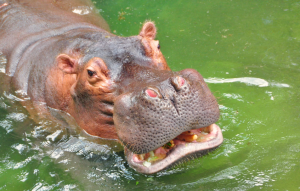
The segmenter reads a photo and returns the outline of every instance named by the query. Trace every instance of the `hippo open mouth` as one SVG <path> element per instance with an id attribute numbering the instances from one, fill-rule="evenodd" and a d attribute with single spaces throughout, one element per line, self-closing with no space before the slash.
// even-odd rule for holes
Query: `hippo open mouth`
<path id="1" fill-rule="evenodd" d="M 131 166 L 139 172 L 146 174 L 152 174 L 172 166 L 181 160 L 186 158 L 190 156 L 201 156 L 205 154 L 219 146 L 223 141 L 223 137 L 220 128 L 216 124 L 212 124 L 212 125 L 202 128 L 186 131 L 181 134 L 164 145 L 156 149 L 145 154 L 135 154 L 125 147 L 125 152 L 128 161 Z"/>
<path id="2" fill-rule="evenodd" d="M 179 162 L 189 157 L 196 157 L 201 156 L 216 148 L 222 143 L 223 139 L 221 130 L 215 123 L 219 118 L 219 108 L 216 100 L 204 82 L 203 77 L 197 72 L 191 69 L 187 69 L 179 72 L 165 72 L 156 81 L 152 81 L 147 85 L 144 81 L 140 89 L 137 84 L 135 88 L 127 93 L 121 95 L 115 100 L 113 116 L 119 139 L 125 148 L 125 152 L 129 165 L 139 172 L 146 174 L 151 174 L 175 165 Z M 155 77 L 155 71 L 151 71 L 149 68 L 148 73 Z"/>

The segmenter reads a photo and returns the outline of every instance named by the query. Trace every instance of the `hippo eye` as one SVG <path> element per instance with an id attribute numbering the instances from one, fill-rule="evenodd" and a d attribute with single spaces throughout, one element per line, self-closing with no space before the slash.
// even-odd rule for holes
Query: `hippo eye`
<path id="1" fill-rule="evenodd" d="M 157 48 L 160 49 L 160 44 L 158 44 Z"/>
<path id="2" fill-rule="evenodd" d="M 91 77 L 96 73 L 94 71 L 88 70 L 87 71 L 89 76 Z"/>

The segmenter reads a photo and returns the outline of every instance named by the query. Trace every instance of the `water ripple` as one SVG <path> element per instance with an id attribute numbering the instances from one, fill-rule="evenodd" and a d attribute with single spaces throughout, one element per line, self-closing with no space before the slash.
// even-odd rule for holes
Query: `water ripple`
<path id="1" fill-rule="evenodd" d="M 205 82 L 210 83 L 216 84 L 219 83 L 232 83 L 236 82 L 245 83 L 246 85 L 262 87 L 266 87 L 270 86 L 283 87 L 287 88 L 291 86 L 290 85 L 282 83 L 273 82 L 269 82 L 265 80 L 260 78 L 250 77 L 241 77 L 239 78 L 230 78 L 226 79 L 222 78 L 211 78 L 205 79 Z"/>

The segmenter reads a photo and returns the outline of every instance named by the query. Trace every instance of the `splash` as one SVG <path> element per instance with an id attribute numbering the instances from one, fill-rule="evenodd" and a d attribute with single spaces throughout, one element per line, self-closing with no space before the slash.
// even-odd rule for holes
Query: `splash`
<path id="1" fill-rule="evenodd" d="M 84 6 L 79 6 L 75 8 L 72 10 L 73 13 L 81 15 L 86 15 L 92 12 L 93 8 L 94 7 Z"/>
<path id="2" fill-rule="evenodd" d="M 4 73 L 7 71 L 5 70 L 6 66 L 7 60 L 5 56 L 1 51 L 0 54 L 0 73 Z"/>

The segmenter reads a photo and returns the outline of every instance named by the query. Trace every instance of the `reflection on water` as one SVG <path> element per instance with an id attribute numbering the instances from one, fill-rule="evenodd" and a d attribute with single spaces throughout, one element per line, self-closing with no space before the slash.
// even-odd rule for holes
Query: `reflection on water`
<path id="1" fill-rule="evenodd" d="M 252 77 L 243 77 L 239 78 L 229 78 L 231 79 L 211 78 L 205 79 L 205 82 L 210 83 L 231 83 L 236 82 L 245 83 L 247 85 L 254 85 L 260 87 L 266 87 L 270 85 L 272 86 L 283 87 L 290 87 L 290 85 L 282 83 L 270 82 L 267 81 L 263 79 Z"/>
<path id="2" fill-rule="evenodd" d="M 209 78 L 205 80 L 205 82 L 210 83 L 226 83 L 239 82 L 244 83 L 248 85 L 255 85 L 259 87 L 264 87 L 269 86 L 269 84 L 266 80 L 258 78 L 250 77 L 244 77 L 240 78 L 236 78 L 226 79 L 213 78 Z"/>

